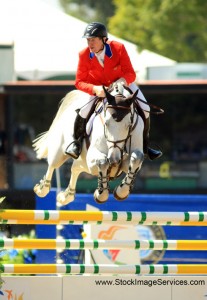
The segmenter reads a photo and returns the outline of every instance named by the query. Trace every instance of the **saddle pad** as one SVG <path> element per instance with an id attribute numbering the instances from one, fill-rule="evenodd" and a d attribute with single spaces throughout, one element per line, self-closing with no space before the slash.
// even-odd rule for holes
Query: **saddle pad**
<path id="1" fill-rule="evenodd" d="M 94 112 L 89 119 L 86 126 L 86 133 L 89 137 L 92 131 L 93 126 L 93 122 L 96 116 L 96 113 Z"/>
<path id="2" fill-rule="evenodd" d="M 95 110 L 90 117 L 86 125 L 86 133 L 89 137 L 90 136 L 92 131 L 93 125 L 94 120 L 96 116 L 102 112 L 103 108 L 103 102 L 101 102 L 100 107 L 99 105 L 98 109 Z"/>

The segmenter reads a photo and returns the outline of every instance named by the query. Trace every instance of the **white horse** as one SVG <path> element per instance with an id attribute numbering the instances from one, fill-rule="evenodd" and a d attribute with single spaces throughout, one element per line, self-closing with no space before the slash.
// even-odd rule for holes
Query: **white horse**
<path id="1" fill-rule="evenodd" d="M 127 198 L 132 188 L 137 173 L 140 169 L 144 159 L 143 148 L 143 135 L 144 123 L 136 108 L 136 101 L 137 91 L 133 94 L 124 88 L 126 96 L 121 95 L 113 96 L 105 90 L 107 100 L 95 113 L 92 127 L 92 131 L 88 139 L 84 139 L 81 155 L 78 159 L 73 161 L 71 169 L 71 176 L 69 184 L 65 191 L 61 191 L 57 196 L 57 200 L 60 205 L 65 205 L 71 202 L 75 199 L 76 185 L 79 174 L 83 172 L 98 176 L 98 186 L 94 193 L 95 202 L 102 203 L 106 202 L 109 196 L 108 182 L 111 178 L 115 178 L 123 172 L 126 174 L 120 185 L 114 189 L 114 195 L 117 200 L 123 200 Z M 34 188 L 34 192 L 40 197 L 44 197 L 49 193 L 52 176 L 55 169 L 60 167 L 69 158 L 64 152 L 68 144 L 72 141 L 73 127 L 76 113 L 75 110 L 88 100 L 88 94 L 75 90 L 66 95 L 62 101 L 56 116 L 51 126 L 48 131 L 40 135 L 35 141 L 33 145 L 38 159 L 47 158 L 48 164 L 48 168 L 46 174 Z"/>

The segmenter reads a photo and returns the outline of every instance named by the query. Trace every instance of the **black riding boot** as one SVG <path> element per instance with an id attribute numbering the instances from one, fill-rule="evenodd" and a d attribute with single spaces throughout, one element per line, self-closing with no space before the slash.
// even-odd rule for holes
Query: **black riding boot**
<path id="1" fill-rule="evenodd" d="M 158 158 L 162 156 L 162 151 L 153 149 L 149 147 L 148 148 L 149 140 L 150 123 L 150 118 L 149 116 L 146 120 L 145 118 L 145 126 L 143 134 L 143 140 L 144 150 L 144 154 L 146 154 L 150 160 L 153 160 Z"/>
<path id="2" fill-rule="evenodd" d="M 82 148 L 82 143 L 85 131 L 86 123 L 86 119 L 82 118 L 78 113 L 77 115 L 74 124 L 74 131 L 73 135 L 74 141 L 68 145 L 68 146 L 65 151 L 65 153 L 75 159 L 77 159 L 79 156 L 81 152 Z"/>

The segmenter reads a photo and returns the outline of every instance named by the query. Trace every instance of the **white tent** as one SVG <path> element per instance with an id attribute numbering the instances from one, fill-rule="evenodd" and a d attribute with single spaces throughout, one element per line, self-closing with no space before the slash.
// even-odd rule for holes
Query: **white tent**
<path id="1" fill-rule="evenodd" d="M 15 70 L 18 77 L 31 80 L 39 80 L 54 77 L 52 76 L 75 74 L 78 61 L 78 53 L 82 48 L 86 46 L 86 40 L 81 38 L 86 27 L 86 23 L 79 20 L 66 14 L 59 8 L 51 5 L 42 0 L 0 0 L 0 43 L 14 43 L 14 52 Z M 115 36 L 109 35 L 110 38 L 122 41 L 125 45 L 129 54 L 134 67 L 137 73 L 142 69 L 143 61 L 139 57 L 136 45 L 114 37 Z M 170 65 L 174 62 L 167 59 L 167 63 Z M 163 62 L 166 60 L 163 57 Z"/>

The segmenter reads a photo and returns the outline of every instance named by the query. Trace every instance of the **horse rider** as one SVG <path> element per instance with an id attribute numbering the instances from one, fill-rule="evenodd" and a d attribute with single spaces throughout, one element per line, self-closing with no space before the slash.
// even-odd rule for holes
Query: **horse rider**
<path id="1" fill-rule="evenodd" d="M 134 93 L 138 88 L 135 83 L 136 75 L 125 47 L 122 43 L 115 41 L 108 41 L 108 35 L 106 27 L 101 23 L 97 22 L 93 22 L 88 24 L 82 37 L 87 39 L 88 46 L 79 53 L 79 61 L 76 76 L 75 85 L 77 89 L 89 94 L 89 100 L 87 104 L 79 110 L 76 118 L 74 124 L 73 142 L 65 149 L 65 154 L 69 155 L 75 159 L 79 157 L 82 147 L 82 142 L 86 125 L 86 119 L 97 97 L 105 98 L 105 94 L 102 86 L 108 87 L 114 82 L 122 84 L 129 87 L 132 91 Z M 150 108 L 143 94 L 139 88 L 138 96 L 143 102 L 139 101 L 140 106 L 144 112 L 145 116 L 145 126 L 143 136 L 144 154 L 151 160 L 158 158 L 162 155 L 162 152 L 148 147 L 149 140 L 150 120 Z"/>

